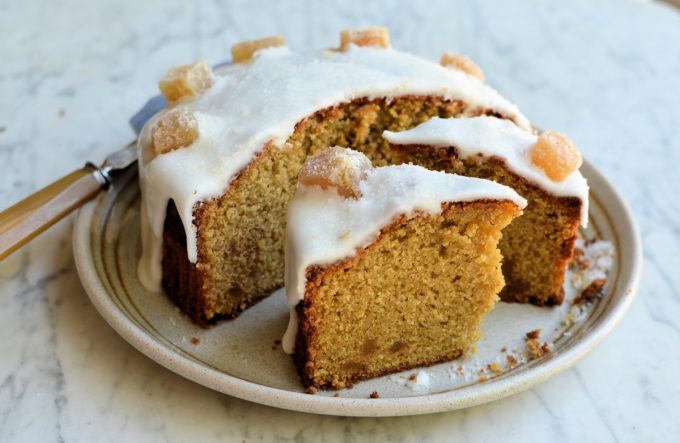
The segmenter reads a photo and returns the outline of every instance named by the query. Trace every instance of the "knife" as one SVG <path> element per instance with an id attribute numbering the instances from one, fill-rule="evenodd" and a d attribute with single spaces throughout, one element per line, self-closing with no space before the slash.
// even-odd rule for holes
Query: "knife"
<path id="1" fill-rule="evenodd" d="M 89 162 L 82 168 L 74 171 L 0 213 L 0 260 L 5 258 L 48 228 L 85 203 L 93 198 L 102 190 L 107 189 L 115 176 L 131 167 L 137 161 L 136 142 L 132 142 L 124 148 L 108 156 L 102 165 L 98 167 Z"/>
<path id="2" fill-rule="evenodd" d="M 100 167 L 88 162 L 84 167 L 65 176 L 0 213 L 0 260 L 4 259 L 58 221 L 96 196 L 101 191 L 107 189 L 116 176 L 134 166 L 137 160 L 136 140 L 122 149 L 109 155 Z M 147 120 L 165 107 L 166 103 L 164 96 L 157 96 L 150 99 L 141 110 L 130 119 L 130 124 L 138 135 Z"/>

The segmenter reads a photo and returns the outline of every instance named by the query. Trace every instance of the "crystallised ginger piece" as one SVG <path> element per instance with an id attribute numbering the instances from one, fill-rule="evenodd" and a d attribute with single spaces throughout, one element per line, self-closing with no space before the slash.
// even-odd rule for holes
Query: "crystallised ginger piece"
<path id="1" fill-rule="evenodd" d="M 483 82 L 484 80 L 484 74 L 481 68 L 470 58 L 460 54 L 452 52 L 446 52 L 442 54 L 440 61 L 440 65 L 461 71 L 478 79 Z"/>
<path id="2" fill-rule="evenodd" d="M 231 49 L 232 59 L 233 63 L 241 63 L 249 61 L 257 51 L 268 48 L 285 46 L 285 38 L 280 35 L 272 36 L 256 40 L 244 41 L 233 45 Z"/>
<path id="3" fill-rule="evenodd" d="M 212 70 L 205 60 L 201 59 L 193 64 L 179 66 L 169 70 L 159 83 L 159 88 L 170 104 L 185 98 L 191 98 L 199 95 L 212 86 L 214 79 Z"/>
<path id="4" fill-rule="evenodd" d="M 350 45 L 352 44 L 363 47 L 368 47 L 389 48 L 389 38 L 388 29 L 385 27 L 369 27 L 371 28 L 357 29 L 350 29 L 342 30 L 340 34 L 340 51 L 344 51 L 348 50 Z"/>
<path id="5" fill-rule="evenodd" d="M 539 136 L 537 142 L 530 148 L 530 155 L 532 163 L 542 169 L 551 180 L 560 182 L 566 179 L 569 175 L 580 167 L 583 160 L 580 152 L 567 137 L 553 130 L 549 130 L 544 132 Z"/>
<path id="6" fill-rule="evenodd" d="M 320 153 L 308 158 L 303 166 L 298 178 L 299 183 L 308 186 L 319 186 L 323 189 L 336 188 L 339 194 L 347 198 L 356 198 L 360 197 L 359 185 L 360 181 L 366 178 L 368 170 L 372 168 L 370 160 L 363 154 L 349 149 L 338 147 L 331 147 Z"/>
<path id="7" fill-rule="evenodd" d="M 165 116 L 159 120 L 153 128 L 151 136 L 153 152 L 157 155 L 167 153 L 176 149 L 189 146 L 198 138 L 199 133 L 197 120 L 191 112 L 183 109 L 178 109 L 168 112 Z"/>

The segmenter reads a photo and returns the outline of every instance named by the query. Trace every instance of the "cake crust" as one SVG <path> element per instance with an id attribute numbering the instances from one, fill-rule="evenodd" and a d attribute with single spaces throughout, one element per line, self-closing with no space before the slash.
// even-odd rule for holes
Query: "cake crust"
<path id="1" fill-rule="evenodd" d="M 348 271 L 360 264 L 367 254 L 376 252 L 395 230 L 409 223 L 418 223 L 432 217 L 428 214 L 418 214 L 410 219 L 402 215 L 381 230 L 376 240 L 368 246 L 357 251 L 355 255 L 324 266 L 310 266 L 306 272 L 305 298 L 296 305 L 299 325 L 295 342 L 293 357 L 303 384 L 307 387 L 326 389 L 338 389 L 350 386 L 355 382 L 417 367 L 429 366 L 459 358 L 467 351 L 467 346 L 473 343 L 479 336 L 475 334 L 475 328 L 471 332 L 474 339 L 461 342 L 465 345 L 442 352 L 434 353 L 425 358 L 420 358 L 414 362 L 403 358 L 417 342 L 409 343 L 410 337 L 395 341 L 386 351 L 394 360 L 377 369 L 371 369 L 365 361 L 348 362 L 344 365 L 342 373 L 335 373 L 325 366 L 321 354 L 329 352 L 320 343 L 320 337 L 328 332 L 321 332 L 320 324 L 325 320 L 320 308 L 328 302 L 328 296 L 323 294 L 323 288 L 328 279 Z M 465 211 L 494 211 L 505 215 L 498 218 L 500 227 L 493 229 L 499 229 L 520 213 L 519 208 L 513 203 L 506 201 L 490 201 L 481 200 L 472 202 L 444 203 L 441 217 L 446 220 Z M 488 277 L 490 282 L 496 282 L 495 291 L 490 292 L 490 298 L 478 300 L 485 308 L 480 308 L 478 322 L 494 304 L 495 295 L 504 283 L 499 268 L 497 274 L 491 273 Z M 365 344 L 361 347 L 367 362 L 376 350 Z"/>

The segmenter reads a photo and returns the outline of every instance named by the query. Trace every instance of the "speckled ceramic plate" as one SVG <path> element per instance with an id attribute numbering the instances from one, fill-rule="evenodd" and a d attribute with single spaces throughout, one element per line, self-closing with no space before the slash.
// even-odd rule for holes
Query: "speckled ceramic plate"
<path id="1" fill-rule="evenodd" d="M 81 209 L 74 231 L 74 250 L 77 267 L 84 286 L 96 308 L 117 332 L 140 351 L 167 368 L 198 383 L 224 393 L 255 402 L 282 408 L 321 414 L 357 416 L 391 416 L 429 413 L 467 407 L 505 397 L 544 381 L 575 363 L 605 338 L 621 319 L 633 299 L 641 268 L 641 243 L 636 227 L 624 202 L 602 175 L 586 162 L 582 169 L 591 186 L 590 226 L 583 236 L 605 239 L 614 244 L 615 254 L 604 296 L 584 308 L 574 307 L 570 302 L 580 292 L 565 282 L 566 300 L 561 307 L 541 308 L 528 305 L 499 303 L 484 322 L 484 338 L 478 343 L 476 352 L 461 360 L 362 382 L 347 390 L 322 392 L 312 395 L 304 393 L 291 359 L 274 343 L 283 335 L 288 317 L 284 293 L 278 291 L 234 320 L 221 322 L 207 331 L 197 326 L 178 310 L 163 293 L 151 293 L 141 287 L 134 272 L 140 251 L 139 220 L 140 195 L 135 170 L 123 176 L 105 193 Z M 538 328 L 542 329 L 541 341 L 552 342 L 552 352 L 527 362 L 524 358 L 525 333 Z M 368 398 L 375 390 L 381 398 Z M 410 374 L 418 374 L 416 381 L 409 380 Z"/>

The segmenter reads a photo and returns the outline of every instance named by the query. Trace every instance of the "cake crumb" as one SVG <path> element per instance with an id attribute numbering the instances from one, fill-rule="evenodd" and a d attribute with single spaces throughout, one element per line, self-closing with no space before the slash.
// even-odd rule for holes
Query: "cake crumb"
<path id="1" fill-rule="evenodd" d="M 347 384 L 346 389 L 350 390 L 354 388 L 354 383 L 351 383 L 351 382 Z"/>
<path id="2" fill-rule="evenodd" d="M 315 387 L 311 386 L 307 388 L 306 388 L 305 392 L 306 394 L 313 395 L 317 393 L 318 391 L 319 390 Z"/>
<path id="3" fill-rule="evenodd" d="M 537 338 L 527 339 L 526 346 L 527 344 L 528 358 L 531 360 L 539 358 L 551 352 L 550 345 L 545 341 L 542 345 Z"/>
<path id="4" fill-rule="evenodd" d="M 417 379 L 417 375 L 416 373 L 412 373 L 409 377 L 408 380 L 413 381 L 415 381 Z"/>
<path id="5" fill-rule="evenodd" d="M 332 396 L 336 398 L 340 396 L 340 394 L 336 392 L 336 393 Z"/>
<path id="6" fill-rule="evenodd" d="M 532 338 L 527 340 L 526 344 L 527 346 L 528 356 L 530 359 L 534 359 L 540 357 L 541 355 L 541 348 L 540 343 L 537 338 Z"/>
<path id="7" fill-rule="evenodd" d="M 507 355 L 506 358 L 507 365 L 511 368 L 517 365 L 518 364 L 518 360 L 512 355 Z"/>
<path id="8" fill-rule="evenodd" d="M 370 395 L 371 400 L 372 399 L 376 399 L 380 397 L 379 393 L 377 391 L 373 391 Z"/>
<path id="9" fill-rule="evenodd" d="M 506 353 L 507 351 L 507 346 L 506 348 L 505 346 L 501 348 L 501 351 L 502 353 Z"/>
<path id="10" fill-rule="evenodd" d="M 484 382 L 488 380 L 488 377 L 484 376 L 480 376 L 478 380 L 480 381 L 478 382 Z"/>
<path id="11" fill-rule="evenodd" d="M 607 278 L 600 278 L 592 281 L 581 293 L 573 302 L 574 305 L 584 304 L 594 300 L 602 295 L 603 289 L 607 282 Z"/>
<path id="12" fill-rule="evenodd" d="M 591 265 L 591 261 L 585 256 L 585 252 L 582 248 L 576 247 L 574 249 L 572 260 L 570 264 L 572 268 L 581 269 L 588 269 Z"/>
<path id="13" fill-rule="evenodd" d="M 489 364 L 487 367 L 488 370 L 496 374 L 500 374 L 503 373 L 503 368 L 497 363 L 496 362 Z"/>
<path id="14" fill-rule="evenodd" d="M 190 340 L 193 345 L 197 345 L 200 344 L 200 339 L 197 337 L 192 337 L 191 340 Z"/>
<path id="15" fill-rule="evenodd" d="M 545 341 L 541 347 L 541 351 L 543 352 L 543 355 L 547 354 L 551 352 L 551 347 L 549 343 Z"/>
<path id="16" fill-rule="evenodd" d="M 536 329 L 526 333 L 526 338 L 529 339 L 537 339 L 540 337 L 541 329 L 539 328 Z"/>

